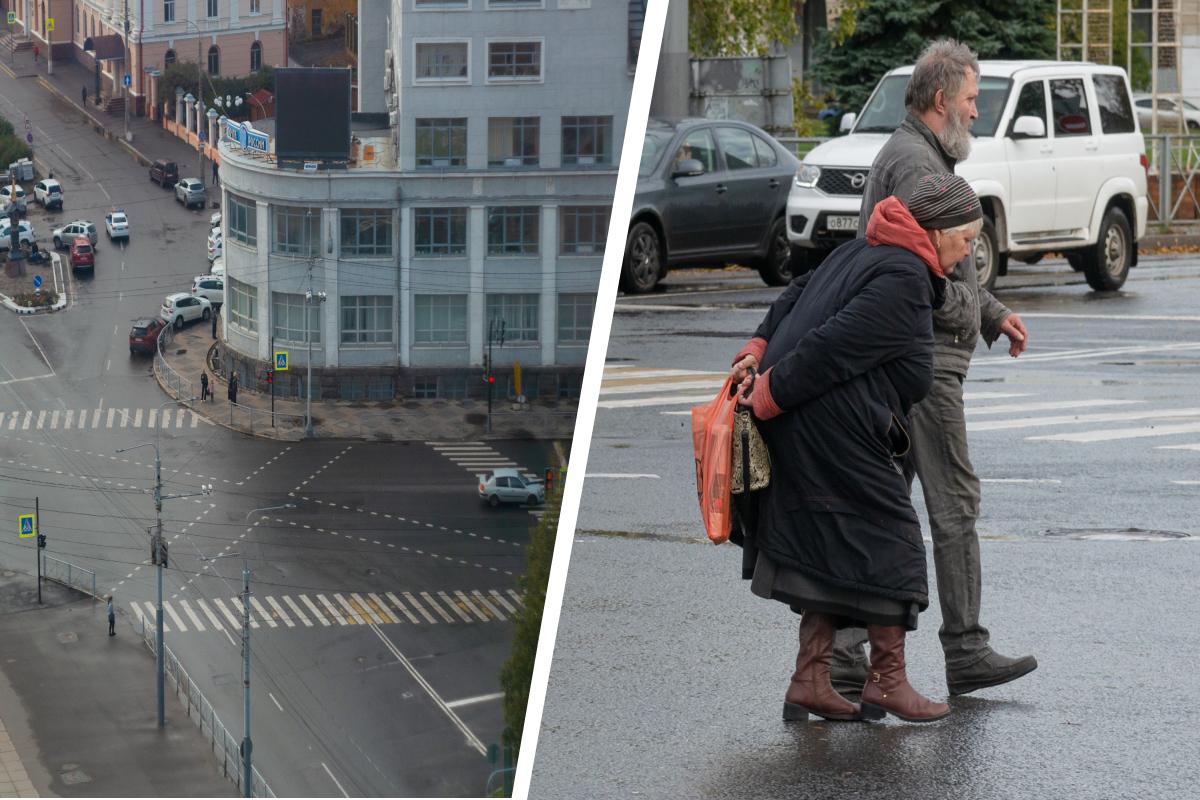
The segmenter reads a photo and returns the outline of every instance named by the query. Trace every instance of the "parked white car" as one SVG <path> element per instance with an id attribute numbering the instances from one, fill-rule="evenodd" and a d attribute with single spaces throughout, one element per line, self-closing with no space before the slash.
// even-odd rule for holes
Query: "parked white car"
<path id="1" fill-rule="evenodd" d="M 1046 252 L 1065 251 L 1072 266 L 1086 274 L 1089 285 L 1096 290 L 1118 290 L 1137 261 L 1137 240 L 1146 233 L 1147 204 L 1145 143 L 1133 112 L 1127 78 L 1122 68 L 1075 62 L 982 61 L 971 155 L 955 169 L 977 191 L 985 212 L 984 228 L 975 241 L 975 258 L 981 285 L 991 288 L 997 276 L 1006 273 L 1009 256 L 1034 264 Z M 789 194 L 787 213 L 793 275 L 815 266 L 832 248 L 856 235 L 862 195 L 873 161 L 887 139 L 905 118 L 904 93 L 913 68 L 909 66 L 889 71 L 874 90 L 860 116 L 846 114 L 841 124 L 850 134 L 819 145 L 806 155 Z"/>
<path id="2" fill-rule="evenodd" d="M 215 275 L 207 275 L 205 276 L 196 276 L 193 280 L 191 291 L 192 295 L 205 298 L 215 307 L 223 304 L 224 294 L 224 279 Z"/>
<path id="3" fill-rule="evenodd" d="M 480 499 L 495 508 L 502 503 L 524 503 L 532 506 L 545 502 L 545 487 L 541 480 L 528 478 L 515 469 L 509 468 L 500 468 L 487 473 L 477 475 L 478 483 L 478 492 Z"/>
<path id="4" fill-rule="evenodd" d="M 210 263 L 219 258 L 223 257 L 223 238 L 220 228 L 214 228 L 210 234 L 207 244 L 207 256 Z"/>
<path id="5" fill-rule="evenodd" d="M 63 193 L 62 188 L 58 181 L 52 178 L 48 178 L 37 182 L 34 187 L 34 200 L 47 209 L 57 208 L 61 210 L 63 206 Z"/>
<path id="6" fill-rule="evenodd" d="M 26 194 L 23 188 L 18 184 L 7 183 L 0 187 L 0 210 L 7 214 L 11 205 L 15 205 L 17 211 L 24 214 L 27 210 L 27 203 Z"/>
<path id="7" fill-rule="evenodd" d="M 73 242 L 76 236 L 86 236 L 94 247 L 98 240 L 97 227 L 88 220 L 76 220 L 53 230 L 52 237 L 55 249 L 65 249 Z"/>
<path id="8" fill-rule="evenodd" d="M 18 238 L 21 245 L 30 245 L 36 241 L 36 231 L 28 220 L 19 220 L 18 225 Z M 0 217 L 0 250 L 10 250 L 12 226 L 9 217 Z"/>
<path id="9" fill-rule="evenodd" d="M 167 324 L 174 325 L 177 329 L 182 327 L 184 323 L 199 320 L 207 320 L 211 317 L 212 311 L 211 303 L 208 299 L 181 292 L 169 295 L 165 298 L 161 309 L 160 316 Z"/>
<path id="10" fill-rule="evenodd" d="M 223 279 L 225 275 L 225 268 L 223 256 L 222 257 L 218 257 L 213 260 L 210 267 L 210 274 Z"/>

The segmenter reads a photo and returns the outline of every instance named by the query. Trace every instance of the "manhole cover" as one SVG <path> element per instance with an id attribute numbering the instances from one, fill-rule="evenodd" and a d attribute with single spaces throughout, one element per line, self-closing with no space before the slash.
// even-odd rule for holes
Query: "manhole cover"
<path id="1" fill-rule="evenodd" d="M 1083 540 L 1102 541 L 1164 541 L 1191 538 L 1191 534 L 1173 531 L 1130 528 L 1093 528 L 1089 529 L 1055 528 L 1045 531 L 1046 536 Z"/>
<path id="2" fill-rule="evenodd" d="M 60 778 L 63 783 L 67 785 L 75 785 L 89 782 L 92 780 L 90 776 L 81 770 L 77 769 L 70 771 L 61 773 Z"/>
<path id="3" fill-rule="evenodd" d="M 77 641 L 77 634 L 73 632 L 65 632 L 57 635 L 57 639 L 63 644 L 73 643 Z"/>

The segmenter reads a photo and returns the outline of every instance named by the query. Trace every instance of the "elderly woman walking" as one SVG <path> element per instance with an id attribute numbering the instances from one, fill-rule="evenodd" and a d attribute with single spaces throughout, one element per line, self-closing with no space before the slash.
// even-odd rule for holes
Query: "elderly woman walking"
<path id="1" fill-rule="evenodd" d="M 946 716 L 950 707 L 923 697 L 907 682 L 904 639 L 928 604 L 926 552 L 901 463 L 908 450 L 907 413 L 926 394 L 933 380 L 932 312 L 944 298 L 945 276 L 967 253 L 982 224 L 981 205 L 967 182 L 949 173 L 922 177 L 906 206 L 895 196 L 880 202 L 869 220 L 866 237 L 840 246 L 815 273 L 799 278 L 775 301 L 753 339 L 735 357 L 732 375 L 740 384 L 739 404 L 752 406 L 772 460 L 771 484 L 760 501 L 757 529 L 748 533 L 758 552 L 752 573 L 752 592 L 785 603 L 801 615 L 799 652 L 784 706 L 784 719 L 804 719 L 809 713 L 835 720 L 879 719 L 887 712 L 908 721 L 927 722 Z M 867 627 L 871 665 L 860 708 L 833 691 L 829 671 L 835 630 L 848 626 Z"/>

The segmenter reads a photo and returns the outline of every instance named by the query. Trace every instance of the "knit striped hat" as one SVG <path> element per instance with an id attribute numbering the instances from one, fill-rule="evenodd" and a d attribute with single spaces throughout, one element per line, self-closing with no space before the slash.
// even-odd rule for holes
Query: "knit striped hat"
<path id="1" fill-rule="evenodd" d="M 917 223 L 926 230 L 945 230 L 969 223 L 982 218 L 982 207 L 974 191 L 962 177 L 948 173 L 927 175 L 919 180 L 907 204 L 909 210 Z"/>

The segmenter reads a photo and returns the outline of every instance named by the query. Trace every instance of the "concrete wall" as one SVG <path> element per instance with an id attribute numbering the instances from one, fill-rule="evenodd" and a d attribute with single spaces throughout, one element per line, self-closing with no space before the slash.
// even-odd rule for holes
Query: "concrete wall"
<path id="1" fill-rule="evenodd" d="M 364 3 L 359 17 L 358 42 L 358 111 L 380 113 L 387 111 L 384 90 L 385 58 L 391 21 L 390 3 Z"/>

